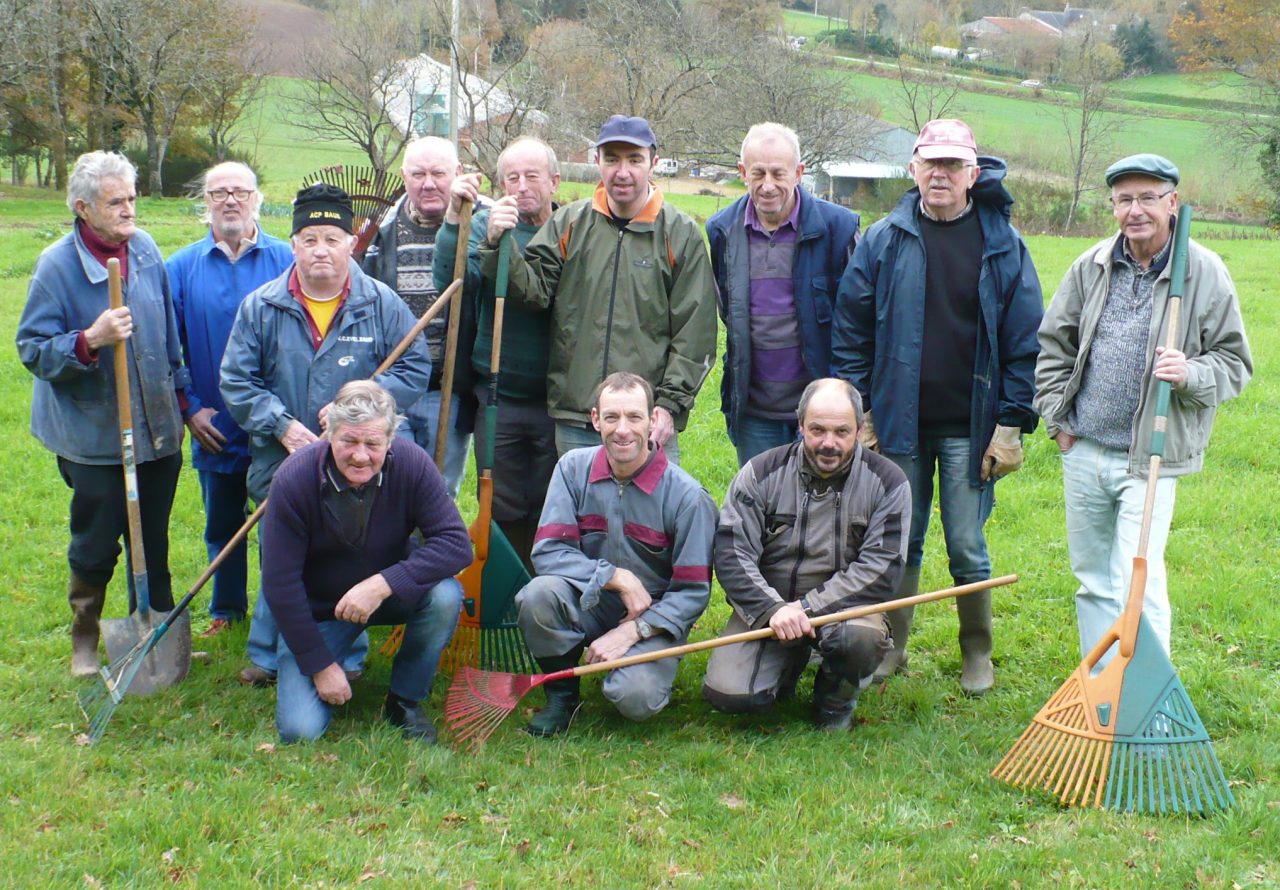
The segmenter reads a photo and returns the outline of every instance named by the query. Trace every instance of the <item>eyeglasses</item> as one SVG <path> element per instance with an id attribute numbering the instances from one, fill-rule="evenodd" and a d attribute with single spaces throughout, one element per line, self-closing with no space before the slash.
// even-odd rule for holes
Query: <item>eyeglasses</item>
<path id="1" fill-rule="evenodd" d="M 1164 198 L 1173 193 L 1174 188 L 1161 193 L 1145 193 L 1137 196 L 1127 195 L 1112 196 L 1109 200 L 1114 208 L 1122 212 L 1127 212 L 1136 203 L 1144 209 L 1152 209 Z"/>
<path id="2" fill-rule="evenodd" d="M 960 159 L 947 159 L 922 159 L 916 162 L 923 170 L 927 171 L 940 170 L 950 175 L 954 175 L 967 168 L 975 166 L 975 165 L 967 163 Z"/>
<path id="3" fill-rule="evenodd" d="M 206 191 L 206 196 L 216 203 L 221 203 L 226 201 L 230 197 L 234 197 L 237 201 L 242 203 L 247 202 L 253 193 L 252 190 L 242 188 L 234 189 L 218 188 Z"/>

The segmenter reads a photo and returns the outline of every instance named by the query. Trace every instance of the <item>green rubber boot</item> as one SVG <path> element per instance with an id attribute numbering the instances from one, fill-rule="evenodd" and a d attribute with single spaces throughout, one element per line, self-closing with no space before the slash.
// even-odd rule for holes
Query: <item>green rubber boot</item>
<path id="1" fill-rule="evenodd" d="M 959 597 L 956 601 L 959 620 L 959 643 L 962 654 L 961 690 L 969 696 L 981 696 L 991 689 L 994 683 L 994 671 L 991 658 L 993 643 L 991 592 L 987 590 Z"/>
<path id="2" fill-rule="evenodd" d="M 873 683 L 881 683 L 894 674 L 907 671 L 908 662 L 906 647 L 913 623 L 914 606 L 889 611 L 884 613 L 889 623 L 894 647 L 884 658 L 874 674 Z M 906 567 L 894 598 L 899 599 L 916 595 L 919 590 L 919 583 L 921 568 L 917 567 Z"/>
<path id="3" fill-rule="evenodd" d="M 542 686 L 546 694 L 547 704 L 530 721 L 525 728 L 526 733 L 538 737 L 551 737 L 561 734 L 567 730 L 580 705 L 580 679 L 576 677 L 567 679 L 548 682 Z M 582 649 L 578 649 L 566 655 L 536 659 L 543 673 L 551 673 L 576 667 L 580 658 Z"/>
<path id="4" fill-rule="evenodd" d="M 91 677 L 97 675 L 101 664 L 98 652 L 100 631 L 99 621 L 105 600 L 106 588 L 92 585 L 73 572 L 70 577 L 68 592 L 68 601 L 72 612 L 71 637 L 73 651 L 71 669 L 72 675 L 76 677 Z"/>

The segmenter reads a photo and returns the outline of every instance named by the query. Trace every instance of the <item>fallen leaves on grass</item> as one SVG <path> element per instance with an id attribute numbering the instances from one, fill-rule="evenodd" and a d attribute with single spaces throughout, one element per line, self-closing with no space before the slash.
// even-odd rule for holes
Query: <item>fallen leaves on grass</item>
<path id="1" fill-rule="evenodd" d="M 385 870 L 366 869 L 356 878 L 356 883 L 360 884 L 386 875 Z"/>
<path id="2" fill-rule="evenodd" d="M 719 801 L 722 805 L 730 809 L 740 809 L 746 805 L 746 801 L 733 793 L 727 793 L 720 796 Z"/>
<path id="3" fill-rule="evenodd" d="M 275 753 L 276 748 L 275 743 L 265 742 L 258 745 L 255 750 L 260 753 L 271 754 Z"/>

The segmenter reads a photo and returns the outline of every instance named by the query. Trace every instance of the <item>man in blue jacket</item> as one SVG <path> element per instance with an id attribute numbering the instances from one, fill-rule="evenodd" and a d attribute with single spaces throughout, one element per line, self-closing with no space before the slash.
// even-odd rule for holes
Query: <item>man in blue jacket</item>
<path id="1" fill-rule="evenodd" d="M 204 237 L 174 253 L 166 262 L 184 358 L 193 380 L 187 391 L 188 410 L 186 424 L 192 436 L 192 464 L 198 472 L 206 518 L 205 541 L 210 561 L 223 549 L 246 519 L 247 474 L 250 463 L 248 437 L 227 411 L 219 389 L 221 361 L 240 302 L 252 291 L 283 273 L 293 260 L 287 243 L 263 231 L 258 222 L 262 198 L 254 172 L 245 163 L 227 162 L 212 167 L 203 178 L 204 221 L 210 226 Z M 213 636 L 247 615 L 247 548 L 241 547 L 215 572 L 210 606 L 211 624 L 203 636 Z"/>
<path id="2" fill-rule="evenodd" d="M 721 386 L 722 410 L 741 465 L 763 451 L 795 441 L 798 434 L 796 411 L 801 394 L 810 381 L 828 376 L 831 360 L 831 316 L 836 288 L 859 237 L 859 215 L 811 194 L 799 184 L 804 169 L 797 135 L 792 129 L 772 122 L 753 125 L 742 143 L 739 170 L 749 193 L 709 219 L 706 226 L 727 345 Z"/>
<path id="3" fill-rule="evenodd" d="M 413 327 L 415 320 L 406 305 L 391 289 L 361 272 L 350 256 L 354 247 L 351 203 L 343 189 L 321 183 L 301 190 L 295 198 L 291 246 L 296 261 L 280 276 L 251 293 L 240 306 L 224 353 L 220 390 L 231 417 L 249 434 L 251 460 L 247 480 L 249 495 L 257 503 L 266 498 L 275 471 L 286 456 L 317 440 L 323 430 L 329 404 L 343 383 L 372 377 L 379 364 Z M 251 666 L 240 672 L 240 681 L 260 687 L 275 682 L 279 633 L 266 601 L 258 596 L 248 641 Z M 427 390 L 430 364 L 423 338 L 419 336 L 389 370 L 373 378 L 407 409 Z M 343 666 L 354 672 L 362 662 L 363 650 L 357 646 Z"/>
<path id="4" fill-rule="evenodd" d="M 867 413 L 860 435 L 863 445 L 886 455 L 904 471 L 913 490 L 912 526 L 900 598 L 917 592 L 936 467 L 942 523 L 951 574 L 957 585 L 989 578 L 990 564 L 983 528 L 993 506 L 995 482 L 1022 465 L 1021 434 L 1033 431 L 1038 418 L 1032 406 L 1038 327 L 1044 311 L 1039 281 L 1023 240 L 1008 220 L 1013 199 L 1001 184 L 1007 168 L 999 158 L 978 158 L 972 130 L 960 120 L 933 120 L 921 130 L 908 168 L 916 183 L 889 215 L 868 230 L 840 284 L 832 339 L 833 371 L 862 392 Z M 989 592 L 958 599 L 962 691 L 980 696 L 993 686 L 991 602 Z M 882 679 L 905 668 L 911 610 L 889 612 L 895 648 L 876 673 Z"/>

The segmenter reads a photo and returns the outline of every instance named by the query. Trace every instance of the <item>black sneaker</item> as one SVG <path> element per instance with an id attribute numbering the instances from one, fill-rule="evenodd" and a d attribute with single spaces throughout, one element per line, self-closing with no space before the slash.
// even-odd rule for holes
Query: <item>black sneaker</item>
<path id="1" fill-rule="evenodd" d="M 418 704 L 403 699 L 393 693 L 389 693 L 384 704 L 384 717 L 392 725 L 400 728 L 405 738 L 421 741 L 428 744 L 434 744 L 437 740 L 437 731 L 433 723 L 425 714 Z"/>

